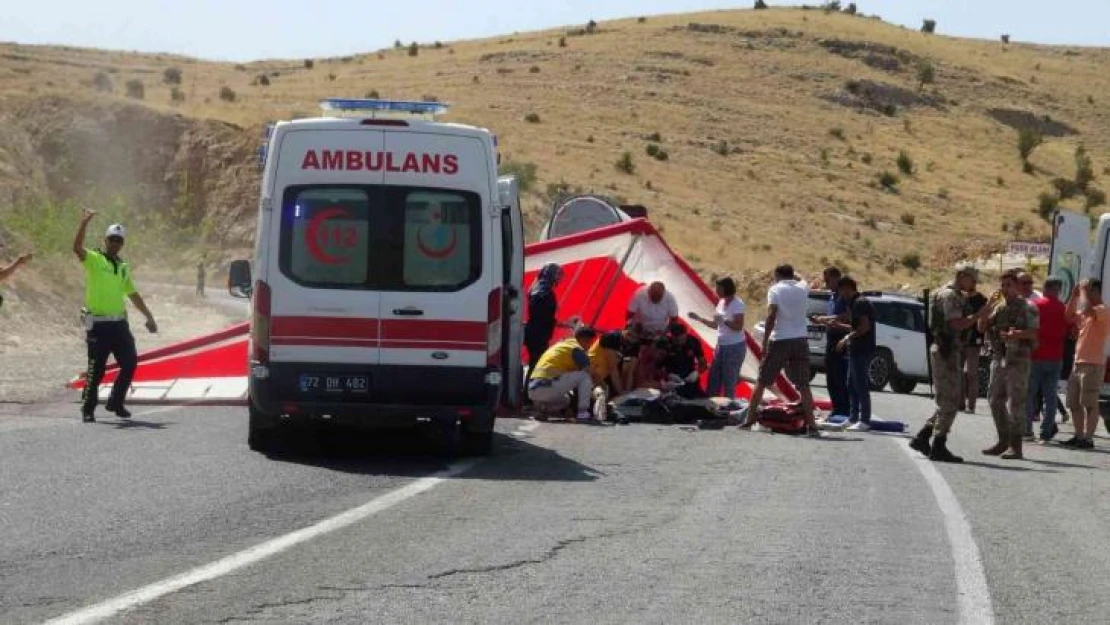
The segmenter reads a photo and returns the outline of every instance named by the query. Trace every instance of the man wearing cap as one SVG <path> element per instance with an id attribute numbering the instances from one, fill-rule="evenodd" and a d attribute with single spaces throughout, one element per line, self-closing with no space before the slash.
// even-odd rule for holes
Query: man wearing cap
<path id="1" fill-rule="evenodd" d="M 146 318 L 146 328 L 153 333 L 158 330 L 153 316 L 135 287 L 129 265 L 120 258 L 119 253 L 123 246 L 126 233 L 122 224 L 112 224 L 106 231 L 103 249 L 95 250 L 84 247 L 87 226 L 97 213 L 86 208 L 74 240 L 73 250 L 84 266 L 86 277 L 85 305 L 83 310 L 87 344 L 88 364 L 85 387 L 82 397 L 82 421 L 93 422 L 100 384 L 109 354 L 114 357 L 120 369 L 105 408 L 123 419 L 131 416 L 124 406 L 124 401 L 137 365 L 137 354 L 134 340 L 127 321 L 125 298 L 130 299 L 134 305 Z"/>
<path id="2" fill-rule="evenodd" d="M 961 332 L 977 324 L 979 318 L 988 315 L 998 301 L 998 296 L 981 308 L 978 313 L 968 316 L 964 314 L 966 292 L 971 292 L 978 280 L 978 270 L 971 264 L 962 264 L 957 267 L 955 280 L 933 293 L 930 304 L 928 326 L 933 339 L 929 354 L 937 408 L 933 415 L 910 443 L 910 447 L 938 462 L 963 462 L 962 458 L 951 453 L 947 448 L 947 438 L 959 408 L 961 392 L 961 374 L 959 357 Z"/>

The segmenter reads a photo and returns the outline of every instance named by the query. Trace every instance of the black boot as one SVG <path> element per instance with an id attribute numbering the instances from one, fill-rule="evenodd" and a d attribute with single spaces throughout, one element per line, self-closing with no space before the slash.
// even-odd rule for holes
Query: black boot
<path id="1" fill-rule="evenodd" d="M 947 449 L 946 444 L 947 437 L 938 435 L 934 438 L 931 453 L 929 459 L 937 462 L 962 463 L 963 459 L 953 454 Z"/>
<path id="2" fill-rule="evenodd" d="M 911 448 L 921 453 L 927 457 L 930 456 L 932 450 L 930 443 L 933 431 L 933 426 L 926 424 L 908 444 Z"/>

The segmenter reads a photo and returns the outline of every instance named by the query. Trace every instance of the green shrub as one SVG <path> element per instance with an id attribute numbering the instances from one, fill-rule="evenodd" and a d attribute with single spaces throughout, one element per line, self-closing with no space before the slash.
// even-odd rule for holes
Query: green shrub
<path id="1" fill-rule="evenodd" d="M 901 215 L 901 222 L 908 226 L 914 226 L 916 219 L 913 213 L 906 212 Z"/>
<path id="2" fill-rule="evenodd" d="M 911 272 L 915 272 L 921 268 L 922 264 L 920 254 L 914 252 L 903 254 L 900 260 L 901 265 Z"/>
<path id="3" fill-rule="evenodd" d="M 499 168 L 500 175 L 511 175 L 515 176 L 518 182 L 521 192 L 528 192 L 533 188 L 537 180 L 537 174 L 538 168 L 536 164 L 529 162 L 504 161 Z"/>
<path id="4" fill-rule="evenodd" d="M 408 48 L 408 56 L 413 57 L 418 56 L 419 52 L 419 47 L 416 42 L 412 42 Z"/>
<path id="5" fill-rule="evenodd" d="M 1047 222 L 1051 222 L 1052 216 L 1058 208 L 1059 204 L 1059 199 L 1055 194 L 1044 192 L 1039 195 L 1038 200 L 1038 206 L 1035 212 L 1039 217 Z"/>
<path id="6" fill-rule="evenodd" d="M 669 155 L 667 151 L 660 148 L 654 156 L 657 161 L 665 161 L 669 160 Z"/>
<path id="7" fill-rule="evenodd" d="M 654 132 L 647 136 L 646 140 L 653 142 L 660 143 L 662 142 L 662 138 L 660 132 Z"/>
<path id="8" fill-rule="evenodd" d="M 112 81 L 108 74 L 102 71 L 100 71 L 94 76 L 93 85 L 97 91 L 109 93 L 114 91 L 114 86 Z"/>
<path id="9" fill-rule="evenodd" d="M 256 81 L 258 85 L 264 86 L 268 86 L 271 84 L 268 75 L 262 74 L 257 77 Z"/>
<path id="10" fill-rule="evenodd" d="M 219 93 L 219 98 L 224 101 L 229 102 L 233 102 L 236 100 L 237 96 L 236 92 L 229 87 L 225 85 L 220 88 Z"/>
<path id="11" fill-rule="evenodd" d="M 617 170 L 627 174 L 633 174 L 635 170 L 635 164 L 631 152 L 626 151 L 622 155 L 616 162 L 615 166 Z"/>
<path id="12" fill-rule="evenodd" d="M 721 156 L 728 156 L 730 152 L 730 149 L 727 141 L 722 139 L 717 143 L 712 148 L 714 152 Z"/>
<path id="13" fill-rule="evenodd" d="M 1089 188 L 1086 192 L 1086 199 L 1085 206 L 1088 211 L 1107 204 L 1107 193 L 1099 189 L 1093 188 Z"/>
<path id="14" fill-rule="evenodd" d="M 845 140 L 845 134 L 843 128 L 836 127 L 829 130 L 829 135 L 840 140 Z"/>
<path id="15" fill-rule="evenodd" d="M 1064 200 L 1070 199 L 1078 196 L 1082 194 L 1083 190 L 1076 181 L 1061 177 L 1053 179 L 1052 184 L 1060 198 Z"/>
<path id="16" fill-rule="evenodd" d="M 654 157 L 660 152 L 660 148 L 657 144 L 651 143 L 646 146 L 645 150 L 648 156 Z"/>
<path id="17" fill-rule="evenodd" d="M 183 103 L 186 99 L 185 94 L 179 87 L 175 86 L 171 88 L 171 102 L 176 103 Z"/>
<path id="18" fill-rule="evenodd" d="M 897 186 L 900 182 L 900 180 L 898 176 L 888 171 L 883 171 L 879 176 L 879 183 L 882 188 L 892 191 L 896 190 Z"/>
<path id="19" fill-rule="evenodd" d="M 377 100 L 381 99 L 380 93 L 375 88 L 366 93 L 366 99 Z"/>
<path id="20" fill-rule="evenodd" d="M 126 93 L 128 97 L 135 99 L 144 99 L 145 95 L 145 88 L 143 82 L 137 79 L 131 79 L 126 84 Z"/>
<path id="21" fill-rule="evenodd" d="M 1042 134 L 1035 130 L 1031 129 L 1024 129 L 1019 132 L 1018 143 L 1019 153 L 1023 161 L 1027 161 L 1037 147 L 1043 144 L 1044 139 Z"/>
<path id="22" fill-rule="evenodd" d="M 1095 176 L 1092 162 L 1084 147 L 1081 143 L 1076 149 L 1075 154 L 1076 170 L 1075 183 L 1079 190 L 1086 191 Z"/>
<path id="23" fill-rule="evenodd" d="M 567 46 L 567 41 L 565 36 L 561 36 L 558 41 L 558 47 L 562 48 L 566 48 Z"/>
<path id="24" fill-rule="evenodd" d="M 314 68 L 314 60 L 312 59 L 305 59 L 303 62 L 304 68 L 310 70 Z"/>
<path id="25" fill-rule="evenodd" d="M 533 112 L 527 114 L 524 119 L 528 123 L 537 124 L 541 123 L 541 118 L 537 113 Z"/>
<path id="26" fill-rule="evenodd" d="M 935 68 L 930 62 L 926 61 L 917 68 L 917 78 L 919 82 L 919 90 L 923 89 L 926 84 L 933 84 L 935 81 Z"/>
<path id="27" fill-rule="evenodd" d="M 171 67 L 164 70 L 163 75 L 163 83 L 171 85 L 180 85 L 182 78 L 182 69 Z"/>

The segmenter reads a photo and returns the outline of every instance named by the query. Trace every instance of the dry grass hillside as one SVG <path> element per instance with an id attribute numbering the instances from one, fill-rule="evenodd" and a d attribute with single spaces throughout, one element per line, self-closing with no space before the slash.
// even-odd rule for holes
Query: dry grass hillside
<path id="1" fill-rule="evenodd" d="M 448 119 L 489 127 L 499 135 L 505 160 L 537 174 L 527 204 L 536 225 L 559 188 L 599 192 L 646 205 L 670 242 L 705 274 L 727 272 L 752 278 L 787 258 L 808 272 L 835 261 L 878 288 L 930 281 L 930 270 L 998 246 L 1010 237 L 1045 238 L 1049 230 L 1035 212 L 1055 177 L 1075 178 L 1075 147 L 1084 144 L 1096 177 L 1085 193 L 1063 203 L 1078 210 L 1110 184 L 1110 51 L 959 39 L 908 30 L 869 18 L 815 10 L 730 11 L 628 20 L 466 42 L 422 42 L 414 56 L 407 46 L 344 58 L 272 60 L 236 65 L 170 56 L 0 44 L 0 206 L 32 196 L 61 198 L 106 190 L 139 199 L 152 209 L 183 212 L 192 223 L 207 218 L 223 245 L 240 245 L 250 236 L 257 181 L 253 153 L 263 121 L 315 114 L 320 97 L 436 98 L 453 104 Z M 1024 170 L 1017 144 L 1021 127 L 1041 132 L 1046 137 Z M 631 153 L 631 172 L 616 167 L 623 153 Z"/>

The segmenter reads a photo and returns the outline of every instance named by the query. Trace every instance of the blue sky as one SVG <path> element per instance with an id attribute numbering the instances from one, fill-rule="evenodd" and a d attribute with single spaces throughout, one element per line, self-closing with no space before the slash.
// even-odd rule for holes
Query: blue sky
<path id="1" fill-rule="evenodd" d="M 53 44 L 153 52 L 170 52 L 210 59 L 244 61 L 278 57 L 337 56 L 389 47 L 395 39 L 426 42 L 474 38 L 622 17 L 752 6 L 752 1 L 728 2 L 709 0 L 567 0 L 552 3 L 539 0 L 423 0 L 411 3 L 383 0 L 135 0 L 53 0 L 21 2 L 13 0 L 0 13 L 0 41 Z M 881 15 L 885 20 L 919 28 L 923 17 L 937 19 L 940 33 L 995 39 L 1006 31 L 1015 41 L 1110 46 L 1110 0 L 1057 0 L 1051 3 L 1031 0 L 858 0 L 861 12 Z M 801 4 L 771 0 L 772 5 Z M 805 0 L 818 5 L 822 0 Z"/>

